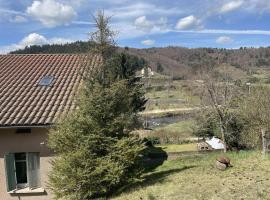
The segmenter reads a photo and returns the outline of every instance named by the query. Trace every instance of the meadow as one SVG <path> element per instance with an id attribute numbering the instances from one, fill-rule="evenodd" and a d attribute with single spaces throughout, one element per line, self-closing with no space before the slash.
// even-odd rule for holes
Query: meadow
<path id="1" fill-rule="evenodd" d="M 132 185 L 119 195 L 111 198 L 115 200 L 139 200 L 160 200 L 164 199 L 179 200 L 207 200 L 211 199 L 216 200 L 222 200 L 241 199 L 245 200 L 264 199 L 270 199 L 270 180 L 269 176 L 270 170 L 270 157 L 263 157 L 260 152 L 252 151 L 250 152 L 244 151 L 238 152 L 230 152 L 226 154 L 231 160 L 233 166 L 224 171 L 217 170 L 215 167 L 215 161 L 218 156 L 223 155 L 223 153 L 213 153 L 197 156 L 181 157 L 174 160 L 170 160 L 166 161 L 160 166 L 154 170 L 144 175 L 144 180 L 133 185 Z"/>

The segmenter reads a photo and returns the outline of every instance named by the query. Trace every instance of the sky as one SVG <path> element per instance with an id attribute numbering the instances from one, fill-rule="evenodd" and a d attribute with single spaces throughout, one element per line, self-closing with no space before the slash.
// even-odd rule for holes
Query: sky
<path id="1" fill-rule="evenodd" d="M 111 29 L 117 32 L 116 41 L 119 46 L 126 46 L 138 48 L 177 46 L 192 48 L 203 47 L 228 48 L 253 47 L 270 46 L 270 0 L 146 0 L 45 0 L 0 0 L 0 53 L 6 53 L 13 50 L 23 48 L 30 45 L 55 44 L 61 44 L 81 40 L 89 40 L 89 33 L 94 32 L 93 17 L 98 10 L 104 10 L 105 14 L 111 17 Z"/>

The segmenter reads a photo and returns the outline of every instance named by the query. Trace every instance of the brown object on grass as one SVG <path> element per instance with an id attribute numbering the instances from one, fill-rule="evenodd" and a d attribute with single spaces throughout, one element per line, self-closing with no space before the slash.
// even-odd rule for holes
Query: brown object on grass
<path id="1" fill-rule="evenodd" d="M 225 170 L 227 167 L 227 165 L 218 161 L 216 161 L 216 168 L 220 170 Z"/>
<path id="2" fill-rule="evenodd" d="M 230 159 L 228 157 L 222 156 L 220 157 L 219 158 L 218 156 L 217 161 L 224 164 L 228 167 L 231 166 Z"/>
<path id="3" fill-rule="evenodd" d="M 215 160 L 217 160 L 216 163 L 216 168 L 220 170 L 225 170 L 227 168 L 232 166 L 230 162 L 230 159 L 228 157 L 222 156 L 220 157 L 219 157 Z"/>

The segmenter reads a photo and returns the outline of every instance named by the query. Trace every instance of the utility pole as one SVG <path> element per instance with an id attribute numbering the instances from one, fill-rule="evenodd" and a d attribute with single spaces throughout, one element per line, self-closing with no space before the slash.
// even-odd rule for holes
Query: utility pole
<path id="1" fill-rule="evenodd" d="M 251 90 L 251 83 L 248 82 L 248 83 L 245 84 L 248 86 L 248 93 L 250 96 Z"/>

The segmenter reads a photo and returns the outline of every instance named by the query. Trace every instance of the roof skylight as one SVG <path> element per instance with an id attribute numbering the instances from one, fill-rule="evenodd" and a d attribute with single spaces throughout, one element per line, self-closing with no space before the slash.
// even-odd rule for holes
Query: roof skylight
<path id="1" fill-rule="evenodd" d="M 40 80 L 38 85 L 43 86 L 50 86 L 54 78 L 53 76 L 45 76 Z"/>

